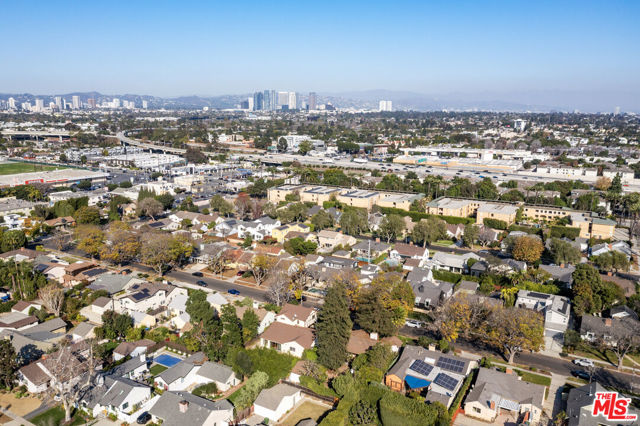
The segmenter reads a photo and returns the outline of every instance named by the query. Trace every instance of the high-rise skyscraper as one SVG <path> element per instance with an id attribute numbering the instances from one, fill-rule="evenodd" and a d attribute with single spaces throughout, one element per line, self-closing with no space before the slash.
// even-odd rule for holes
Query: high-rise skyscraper
<path id="1" fill-rule="evenodd" d="M 13 97 L 9 97 L 8 102 L 9 108 L 12 109 L 16 109 L 16 102 L 14 98 Z"/>
<path id="2" fill-rule="evenodd" d="M 87 102 L 90 108 L 95 109 L 96 107 L 96 100 L 93 98 L 89 98 Z"/>
<path id="3" fill-rule="evenodd" d="M 289 92 L 288 97 L 288 106 L 289 110 L 293 110 L 297 109 L 297 93 L 295 92 Z"/>
<path id="4" fill-rule="evenodd" d="M 114 109 L 120 108 L 121 104 L 120 99 L 118 98 L 114 98 L 112 102 L 112 105 Z"/>
<path id="5" fill-rule="evenodd" d="M 73 96 L 72 97 L 72 108 L 75 109 L 80 109 L 80 100 L 79 96 L 75 95 Z"/>
<path id="6" fill-rule="evenodd" d="M 63 105 L 61 96 L 56 96 L 54 99 L 56 107 L 60 110 L 64 109 L 63 108 Z"/>
<path id="7" fill-rule="evenodd" d="M 253 110 L 256 111 L 263 110 L 264 108 L 264 96 L 262 92 L 255 92 L 254 95 L 254 101 Z"/>
<path id="8" fill-rule="evenodd" d="M 287 92 L 282 92 L 282 91 L 277 93 L 277 105 L 279 106 L 288 105 L 289 99 L 289 93 Z"/>
<path id="9" fill-rule="evenodd" d="M 383 100 L 379 101 L 379 111 L 383 112 L 386 111 L 392 111 L 392 101 L 390 100 Z"/>
<path id="10" fill-rule="evenodd" d="M 249 111 L 253 111 L 254 109 L 254 98 L 252 97 L 248 97 L 247 100 L 247 108 Z"/>
<path id="11" fill-rule="evenodd" d="M 263 95 L 263 109 L 267 111 L 271 111 L 273 108 L 271 101 L 270 91 L 268 90 L 264 90 Z"/>
<path id="12" fill-rule="evenodd" d="M 143 100 L 142 103 L 142 108 L 144 109 L 148 109 L 148 102 L 147 100 Z"/>
<path id="13" fill-rule="evenodd" d="M 308 105 L 308 109 L 311 110 L 316 110 L 317 108 L 317 94 L 314 92 L 310 92 L 309 94 Z"/>
<path id="14" fill-rule="evenodd" d="M 38 112 L 42 112 L 44 109 L 44 103 L 43 99 L 36 99 L 35 102 L 35 111 Z"/>

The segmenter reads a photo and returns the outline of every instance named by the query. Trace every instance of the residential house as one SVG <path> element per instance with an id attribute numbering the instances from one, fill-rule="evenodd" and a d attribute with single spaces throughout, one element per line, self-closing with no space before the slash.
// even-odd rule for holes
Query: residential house
<path id="1" fill-rule="evenodd" d="M 439 306 L 445 300 L 452 296 L 453 292 L 453 284 L 445 281 L 433 280 L 432 269 L 414 268 L 407 276 L 407 280 L 410 284 L 413 290 L 415 297 L 415 306 L 423 308 L 434 307 Z"/>
<path id="2" fill-rule="evenodd" d="M 152 416 L 152 420 L 165 426 L 184 426 L 191 425 L 214 426 L 225 426 L 231 424 L 234 419 L 234 407 L 228 400 L 224 399 L 215 401 L 211 401 L 194 395 L 188 392 L 172 391 L 166 391 L 160 397 L 154 405 L 148 410 Z"/>
<path id="3" fill-rule="evenodd" d="M 206 300 L 220 315 L 222 307 L 223 306 L 229 303 L 227 299 L 220 293 L 216 292 L 212 293 L 207 294 Z"/>
<path id="4" fill-rule="evenodd" d="M 544 271 L 548 273 L 551 277 L 554 280 L 565 285 L 566 287 L 571 288 L 573 281 L 572 275 L 575 270 L 575 266 L 571 265 L 566 265 L 565 267 L 553 265 L 540 265 L 539 269 Z"/>
<path id="5" fill-rule="evenodd" d="M 354 259 L 327 255 L 322 257 L 322 259 L 319 263 L 321 266 L 334 269 L 350 269 L 348 268 L 355 269 L 359 263 Z"/>
<path id="6" fill-rule="evenodd" d="M 351 247 L 352 251 L 356 253 L 356 259 L 366 261 L 373 260 L 390 251 L 391 245 L 382 242 L 378 239 L 374 240 L 376 241 L 368 240 L 361 241 Z"/>
<path id="7" fill-rule="evenodd" d="M 280 383 L 271 388 L 262 390 L 254 402 L 254 414 L 268 419 L 275 424 L 289 411 L 295 407 L 297 403 L 302 400 L 301 390 L 285 383 Z"/>
<path id="8" fill-rule="evenodd" d="M 223 364 L 207 361 L 199 369 L 196 374 L 196 383 L 200 384 L 215 383 L 218 390 L 224 392 L 233 387 L 238 385 L 241 381 L 236 376 L 231 368 Z"/>
<path id="9" fill-rule="evenodd" d="M 339 246 L 345 247 L 349 247 L 357 243 L 357 241 L 354 237 L 338 232 L 327 230 L 323 230 L 318 233 L 319 252 L 331 252 L 335 248 Z"/>
<path id="10" fill-rule="evenodd" d="M 540 312 L 544 315 L 544 323 L 545 329 L 544 333 L 545 339 L 545 347 L 549 350 L 556 350 L 561 351 L 564 340 L 564 334 L 567 329 L 570 318 L 570 300 L 566 297 L 524 290 L 519 290 L 515 306 L 533 310 Z"/>
<path id="11" fill-rule="evenodd" d="M 508 415 L 513 418 L 515 423 L 524 423 L 537 424 L 540 420 L 545 397 L 545 386 L 531 383 L 520 380 L 519 376 L 513 373 L 505 373 L 495 370 L 480 367 L 475 383 L 465 400 L 464 407 L 464 412 L 466 416 L 486 422 L 493 423 L 499 415 Z"/>
<path id="12" fill-rule="evenodd" d="M 460 224 L 447 224 L 446 227 L 446 234 L 448 238 L 452 238 L 459 239 L 464 235 L 464 225 Z"/>
<path id="13" fill-rule="evenodd" d="M 109 375 L 128 378 L 134 380 L 143 380 L 145 376 L 149 371 L 149 360 L 144 353 L 143 353 L 120 364 L 108 371 Z"/>
<path id="14" fill-rule="evenodd" d="M 98 325 L 102 325 L 102 316 L 106 311 L 111 310 L 115 310 L 115 301 L 112 299 L 107 297 L 101 296 L 96 299 L 88 306 L 84 307 L 80 310 L 80 314 L 85 317 L 89 321 L 94 324 Z"/>
<path id="15" fill-rule="evenodd" d="M 310 328 L 294 326 L 276 321 L 267 328 L 260 336 L 260 346 L 263 347 L 273 348 L 279 352 L 291 354 L 299 358 L 303 355 L 304 351 L 315 346 L 315 337 L 313 332 Z"/>
<path id="16" fill-rule="evenodd" d="M 31 308 L 33 308 L 37 310 L 41 310 L 42 309 L 42 305 L 38 303 L 34 302 L 28 302 L 23 300 L 19 300 L 11 309 L 11 312 L 18 312 L 23 314 L 28 315 Z"/>
<path id="17" fill-rule="evenodd" d="M 304 307 L 300 305 L 289 304 L 287 303 L 282 308 L 280 312 L 275 317 L 275 321 L 293 326 L 304 327 L 310 327 L 316 322 L 317 316 L 317 310 L 311 307 Z"/>
<path id="18" fill-rule="evenodd" d="M 258 330 L 258 334 L 262 334 L 266 328 L 272 324 L 276 319 L 276 315 L 273 311 L 269 311 L 263 308 L 257 307 L 240 306 L 236 308 L 236 314 L 241 320 L 246 312 L 246 311 L 251 310 L 256 314 L 259 320 Z"/>
<path id="19" fill-rule="evenodd" d="M 417 259 L 426 262 L 429 257 L 429 250 L 423 247 L 411 244 L 400 243 L 396 243 L 393 248 L 390 252 L 390 257 L 396 259 Z"/>
<path id="20" fill-rule="evenodd" d="M 23 330 L 38 324 L 38 320 L 35 316 L 29 315 L 19 312 L 11 312 L 4 314 L 0 314 L 0 331 L 7 329 L 16 330 Z"/>
<path id="21" fill-rule="evenodd" d="M 272 228 L 271 237 L 275 239 L 281 244 L 285 242 L 285 236 L 290 232 L 295 231 L 305 233 L 311 232 L 311 228 L 309 226 L 302 223 L 291 223 Z"/>
<path id="22" fill-rule="evenodd" d="M 28 249 L 22 247 L 15 250 L 8 251 L 0 254 L 0 259 L 5 260 L 13 260 L 17 262 L 28 261 L 32 261 L 36 259 L 41 253 L 34 250 Z"/>
<path id="23" fill-rule="evenodd" d="M 591 342 L 596 342 L 600 341 L 611 346 L 616 346 L 618 339 L 631 335 L 636 334 L 640 327 L 640 321 L 631 316 L 614 318 L 605 318 L 589 315 L 583 315 L 581 318 L 580 335 L 582 339 Z"/>
<path id="24" fill-rule="evenodd" d="M 136 411 L 138 406 L 150 399 L 152 389 L 147 385 L 123 377 L 111 376 L 102 377 L 102 384 L 95 387 L 80 400 L 80 405 L 89 410 L 95 418 L 102 414 L 109 414 L 114 415 L 119 419 L 125 421 L 132 420 L 129 415 Z"/>
<path id="25" fill-rule="evenodd" d="M 140 312 L 145 312 L 167 306 L 173 299 L 179 295 L 187 295 L 186 289 L 166 284 L 154 282 L 146 282 L 130 286 L 128 294 L 116 300 L 116 310 L 126 313 L 130 313 L 135 311 Z"/>
<path id="26" fill-rule="evenodd" d="M 60 230 L 67 230 L 73 227 L 77 224 L 75 220 L 71 215 L 66 217 L 60 217 L 44 221 L 43 223 L 48 226 L 55 229 Z"/>
<path id="27" fill-rule="evenodd" d="M 74 343 L 84 340 L 94 338 L 95 336 L 95 331 L 96 325 L 86 321 L 80 323 L 69 332 Z"/>
<path id="28" fill-rule="evenodd" d="M 442 252 L 435 252 L 430 262 L 436 270 L 442 269 L 450 272 L 459 273 L 465 273 L 469 270 L 468 261 L 470 259 L 482 260 L 483 259 L 474 253 L 467 253 L 463 255 L 460 255 Z"/>
<path id="29" fill-rule="evenodd" d="M 114 349 L 113 353 L 113 357 L 115 361 L 122 359 L 128 356 L 134 358 L 146 353 L 148 349 L 155 345 L 154 341 L 147 339 L 144 339 L 133 342 L 122 342 Z"/>
<path id="30" fill-rule="evenodd" d="M 403 348 L 401 355 L 385 376 L 385 385 L 394 391 L 401 392 L 408 390 L 418 390 L 427 389 L 426 400 L 432 402 L 439 401 L 448 408 L 462 386 L 466 376 L 477 366 L 477 361 L 431 350 L 418 346 L 408 345 Z"/>
<path id="31" fill-rule="evenodd" d="M 190 387 L 198 381 L 197 372 L 206 361 L 206 357 L 203 352 L 198 352 L 188 357 L 154 377 L 155 386 L 165 390 L 178 391 L 183 391 Z"/>
<path id="32" fill-rule="evenodd" d="M 105 290 L 110 295 L 115 294 L 127 289 L 132 285 L 142 283 L 144 281 L 131 275 L 120 273 L 122 274 L 104 274 L 95 279 L 88 287 L 92 290 L 98 291 L 99 290 Z"/>

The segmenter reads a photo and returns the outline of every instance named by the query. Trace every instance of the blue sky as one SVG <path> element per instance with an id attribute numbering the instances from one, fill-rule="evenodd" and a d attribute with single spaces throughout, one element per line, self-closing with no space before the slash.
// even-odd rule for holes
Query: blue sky
<path id="1" fill-rule="evenodd" d="M 194 1 L 142 1 L 66 2 L 53 0 L 36 2 L 5 2 L 1 3 L 0 52 L 4 63 L 0 68 L 0 92 L 60 93 L 95 90 L 105 93 L 134 93 L 164 96 L 236 94 L 267 88 L 302 91 L 334 92 L 376 89 L 403 90 L 433 95 L 456 94 L 477 96 L 540 91 L 590 93 L 640 93 L 640 2 L 636 1 L 339 1 L 255 1 L 198 2 Z"/>

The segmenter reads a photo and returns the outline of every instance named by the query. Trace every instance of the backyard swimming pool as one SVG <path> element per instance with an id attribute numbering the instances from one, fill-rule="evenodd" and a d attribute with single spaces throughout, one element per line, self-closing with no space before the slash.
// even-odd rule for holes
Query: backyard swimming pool
<path id="1" fill-rule="evenodd" d="M 164 366 L 169 367 L 175 366 L 177 364 L 181 361 L 181 359 L 167 354 L 162 354 L 158 356 L 153 360 L 157 363 Z"/>

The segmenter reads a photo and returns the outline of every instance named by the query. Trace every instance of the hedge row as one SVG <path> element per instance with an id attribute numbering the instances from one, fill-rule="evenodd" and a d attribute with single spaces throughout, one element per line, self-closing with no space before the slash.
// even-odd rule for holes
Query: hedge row
<path id="1" fill-rule="evenodd" d="M 475 223 L 475 220 L 472 218 L 437 215 L 414 211 L 407 211 L 402 209 L 387 207 L 379 207 L 380 211 L 385 214 L 398 214 L 398 215 L 411 217 L 411 219 L 415 222 L 432 217 L 438 218 L 443 220 L 449 224 L 462 224 L 466 225 Z"/>
<path id="2" fill-rule="evenodd" d="M 550 232 L 550 236 L 556 238 L 561 238 L 565 237 L 574 240 L 579 236 L 580 232 L 579 228 L 564 226 L 559 226 L 555 225 L 551 227 Z"/>
<path id="3" fill-rule="evenodd" d="M 461 403 L 467 392 L 478 370 L 477 369 L 472 371 L 472 373 L 467 376 L 464 381 L 461 387 L 453 401 L 448 411 L 451 418 L 460 407 Z"/>
<path id="4" fill-rule="evenodd" d="M 501 230 L 507 230 L 508 226 L 508 223 L 502 220 L 489 218 L 484 218 L 483 220 L 483 224 L 488 227 L 491 228 Z"/>

